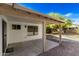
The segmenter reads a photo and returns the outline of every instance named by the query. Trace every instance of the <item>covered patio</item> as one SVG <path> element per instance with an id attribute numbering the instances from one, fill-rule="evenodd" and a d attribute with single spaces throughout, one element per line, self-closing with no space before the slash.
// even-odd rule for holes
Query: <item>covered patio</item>
<path id="1" fill-rule="evenodd" d="M 18 44 L 9 45 L 9 46 L 13 46 L 14 48 L 14 52 L 10 53 L 6 53 L 6 56 L 36 56 L 44 52 L 42 52 L 43 50 L 42 43 L 42 39 L 40 40 L 39 38 L 38 40 L 34 40 L 28 41 L 22 43 L 22 42 Z M 60 45 L 56 42 L 50 41 L 51 40 L 46 40 L 46 45 L 47 43 L 46 50 L 47 51 Z"/>
<path id="2" fill-rule="evenodd" d="M 37 55 L 41 53 L 45 52 L 57 46 L 60 46 L 58 45 L 62 43 L 62 40 L 61 37 L 62 39 L 61 34 L 61 27 L 60 25 L 59 31 L 59 39 L 58 37 L 59 41 L 58 43 L 56 42 L 51 41 L 46 39 L 46 34 L 47 36 L 46 31 L 46 25 L 52 23 L 53 24 L 57 24 L 61 25 L 61 24 L 65 22 L 61 21 L 60 21 L 50 17 L 46 15 L 41 14 L 28 9 L 22 7 L 16 4 L 9 5 L 3 4 L 1 4 L 0 7 L 0 14 L 7 18 L 7 25 L 9 25 L 9 22 L 13 21 L 14 22 L 20 22 L 24 23 L 22 22 L 26 23 L 29 22 L 27 23 L 41 24 L 42 24 L 42 38 L 37 40 L 31 40 L 22 42 L 14 43 L 10 44 L 7 42 L 7 46 L 6 49 L 10 47 L 13 47 L 14 48 L 14 52 L 10 53 L 5 54 L 7 53 L 4 54 L 7 55 L 12 55 L 10 56 L 15 55 L 13 56 L 18 55 L 23 56 L 27 55 L 28 56 L 31 55 L 29 56 L 33 55 Z M 9 36 L 7 36 L 7 41 L 8 41 Z M 8 32 L 7 34 L 9 34 Z M 49 35 L 51 35 L 50 33 Z M 28 19 L 30 20 L 27 20 Z"/>

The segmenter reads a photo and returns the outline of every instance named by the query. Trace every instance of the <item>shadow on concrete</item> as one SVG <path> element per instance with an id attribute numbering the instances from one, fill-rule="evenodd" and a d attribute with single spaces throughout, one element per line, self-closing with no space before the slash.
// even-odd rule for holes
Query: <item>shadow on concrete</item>
<path id="1" fill-rule="evenodd" d="M 39 56 L 79 56 L 79 41 L 76 41 L 63 38 L 62 45 L 56 46 L 58 47 L 53 48 L 50 50 L 46 52 L 39 54 Z M 58 42 L 58 40 L 56 41 L 56 39 L 51 39 L 49 40 L 53 41 Z"/>

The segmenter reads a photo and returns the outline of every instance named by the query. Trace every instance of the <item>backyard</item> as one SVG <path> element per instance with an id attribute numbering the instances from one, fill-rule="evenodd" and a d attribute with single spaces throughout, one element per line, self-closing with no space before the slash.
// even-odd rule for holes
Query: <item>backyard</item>
<path id="1" fill-rule="evenodd" d="M 60 45 L 44 53 L 40 54 L 40 55 L 49 56 L 79 56 L 79 35 L 70 35 L 72 34 L 68 35 L 64 34 L 66 35 L 62 35 L 63 39 L 62 40 L 62 45 Z M 58 37 L 58 35 L 54 35 L 57 37 Z M 51 39 L 52 40 L 53 42 L 53 39 Z M 54 41 L 55 41 L 56 40 L 54 40 Z"/>
<path id="2" fill-rule="evenodd" d="M 63 33 L 62 38 L 69 39 L 67 40 L 79 41 L 79 35 L 77 34 L 64 34 Z M 53 35 L 57 37 L 59 36 L 57 35 Z"/>

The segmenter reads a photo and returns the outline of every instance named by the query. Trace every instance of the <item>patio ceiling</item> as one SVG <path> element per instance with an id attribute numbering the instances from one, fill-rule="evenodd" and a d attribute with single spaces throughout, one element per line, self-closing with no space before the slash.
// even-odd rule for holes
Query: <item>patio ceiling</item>
<path id="1" fill-rule="evenodd" d="M 12 5 L 4 4 L 0 4 L 0 14 L 3 15 L 12 16 L 21 18 L 26 19 L 31 19 L 33 22 L 33 20 L 38 21 L 44 21 L 44 20 L 48 23 L 58 24 L 63 23 L 64 23 L 64 21 L 60 21 L 52 18 L 46 15 L 32 11 L 32 10 L 22 7 L 16 4 L 15 7 L 10 6 Z"/>
<path id="2" fill-rule="evenodd" d="M 53 23 L 53 24 L 61 24 L 65 22 L 54 19 L 46 15 L 45 15 L 35 12 L 31 10 L 29 10 L 25 8 L 22 8 L 20 9 L 20 8 L 18 8 L 18 6 L 16 7 L 15 6 L 7 5 L 7 4 L 0 4 L 0 13 L 1 15 L 8 16 L 10 17 L 11 16 L 11 17 L 16 17 L 19 20 L 20 19 L 20 20 L 22 19 L 22 21 L 27 21 L 28 20 L 29 21 L 30 20 L 30 22 L 33 22 L 34 21 L 35 22 L 35 21 L 38 21 L 38 22 L 41 21 L 43 26 L 43 31 L 42 31 L 43 34 L 42 34 L 43 36 L 42 36 L 42 39 L 43 39 L 43 52 L 45 52 L 46 51 L 46 25 L 47 23 Z M 59 31 L 60 31 L 59 33 L 59 40 L 60 40 L 60 42 L 59 43 L 61 43 L 61 26 L 60 26 Z M 16 20 L 15 18 L 14 20 Z M 22 18 L 20 19 L 20 18 Z M 19 18 L 19 19 L 18 18 Z"/>

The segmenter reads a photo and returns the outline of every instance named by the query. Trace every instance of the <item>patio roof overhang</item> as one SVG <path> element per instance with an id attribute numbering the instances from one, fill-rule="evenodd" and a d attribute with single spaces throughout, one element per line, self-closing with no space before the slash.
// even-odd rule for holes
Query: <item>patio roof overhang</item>
<path id="1" fill-rule="evenodd" d="M 57 20 L 46 15 L 32 11 L 32 10 L 22 7 L 18 5 L 15 5 L 14 7 L 14 3 L 12 7 L 12 5 L 4 4 L 0 4 L 0 14 L 2 15 L 15 17 L 20 18 L 23 20 L 23 18 L 26 22 L 27 18 L 31 20 L 31 21 L 41 21 L 43 26 L 43 53 L 45 51 L 46 45 L 46 24 L 48 23 L 57 24 L 61 24 L 65 22 L 63 21 Z M 59 43 L 61 44 L 61 25 L 59 29 L 60 30 L 59 35 L 59 41 L 60 39 Z M 14 20 L 15 20 L 15 19 L 14 18 Z M 36 19 L 37 20 L 35 20 L 35 19 Z"/>
<path id="2" fill-rule="evenodd" d="M 57 24 L 64 23 L 64 21 L 57 20 L 46 15 L 33 11 L 29 9 L 23 7 L 16 4 L 15 3 L 14 8 L 12 5 L 4 4 L 0 4 L 0 14 L 3 15 L 13 16 L 21 18 L 19 17 L 23 18 L 27 19 L 25 18 L 36 19 L 38 21 L 44 21 L 44 20 L 49 23 Z"/>

